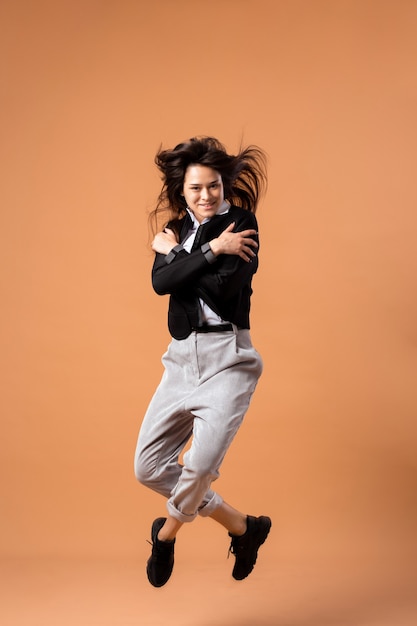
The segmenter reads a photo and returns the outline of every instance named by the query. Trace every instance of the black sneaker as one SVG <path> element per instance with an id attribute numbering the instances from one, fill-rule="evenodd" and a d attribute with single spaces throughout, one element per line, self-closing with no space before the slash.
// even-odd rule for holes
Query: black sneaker
<path id="1" fill-rule="evenodd" d="M 168 541 L 161 541 L 157 538 L 159 531 L 165 523 L 166 518 L 158 518 L 153 521 L 151 532 L 152 544 L 152 552 L 150 557 L 147 562 L 147 575 L 150 583 L 156 587 L 162 587 L 169 579 L 173 570 L 174 560 L 174 549 L 175 539 Z"/>
<path id="2" fill-rule="evenodd" d="M 265 542 L 271 527 L 271 519 L 265 516 L 255 517 L 247 515 L 247 530 L 243 535 L 239 536 L 228 534 L 232 539 L 229 551 L 235 556 L 236 560 L 232 574 L 233 578 L 237 580 L 242 580 L 248 576 L 252 571 L 256 562 L 259 547 Z"/>

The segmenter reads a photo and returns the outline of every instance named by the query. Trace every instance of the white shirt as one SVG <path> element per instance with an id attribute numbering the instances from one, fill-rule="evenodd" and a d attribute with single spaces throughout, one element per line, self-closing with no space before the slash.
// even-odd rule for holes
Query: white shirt
<path id="1" fill-rule="evenodd" d="M 192 221 L 192 226 L 187 233 L 184 239 L 181 243 L 184 249 L 189 253 L 190 253 L 199 226 L 204 224 L 210 221 L 210 218 L 207 218 L 200 224 L 188 207 L 187 206 L 187 211 Z M 199 300 L 201 309 L 202 323 L 213 325 L 224 323 L 226 322 L 221 318 L 200 298 Z M 230 206 L 229 202 L 224 201 L 217 211 L 217 215 L 223 215 L 228 213 Z"/>

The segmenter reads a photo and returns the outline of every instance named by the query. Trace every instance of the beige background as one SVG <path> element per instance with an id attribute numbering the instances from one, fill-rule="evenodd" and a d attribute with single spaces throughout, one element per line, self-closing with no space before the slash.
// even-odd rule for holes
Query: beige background
<path id="1" fill-rule="evenodd" d="M 409 0 L 215 0 L 207 3 L 188 0 L 3 0 L 0 5 L 1 121 L 1 438 L 1 623 L 15 625 L 269 626 L 408 626 L 416 623 L 416 408 L 417 322 L 415 233 L 416 213 L 417 2 Z M 152 160 L 161 142 L 166 148 L 195 134 L 213 134 L 233 152 L 241 142 L 260 144 L 269 154 L 269 191 L 258 213 L 262 246 L 253 304 L 253 340 L 265 359 L 265 371 L 245 422 L 225 462 L 216 488 L 231 502 L 251 514 L 270 514 L 274 526 L 254 574 L 241 584 L 231 580 L 227 535 L 211 521 L 201 520 L 183 530 L 177 544 L 177 562 L 173 579 L 161 591 L 149 587 L 144 571 L 151 520 L 164 512 L 164 501 L 134 482 L 132 459 L 139 423 L 161 373 L 160 357 L 167 344 L 166 300 L 153 294 L 149 278 L 152 259 L 145 222 L 161 186 Z"/>

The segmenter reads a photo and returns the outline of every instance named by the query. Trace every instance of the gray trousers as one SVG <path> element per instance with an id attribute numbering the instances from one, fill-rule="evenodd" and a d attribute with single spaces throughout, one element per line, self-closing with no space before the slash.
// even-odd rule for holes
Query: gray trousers
<path id="1" fill-rule="evenodd" d="M 220 495 L 211 490 L 210 485 L 219 475 L 219 468 L 248 408 L 250 400 L 262 371 L 262 359 L 252 345 L 249 331 L 233 327 L 232 331 L 209 333 L 192 332 L 186 340 L 172 340 L 162 359 L 165 369 L 160 383 L 151 401 L 140 429 L 135 456 L 135 475 L 141 483 L 166 497 L 168 513 L 181 522 L 190 522 L 198 515 L 209 516 L 223 501 Z M 191 448 L 183 456 L 183 466 L 179 462 L 179 456 L 192 436 Z"/>

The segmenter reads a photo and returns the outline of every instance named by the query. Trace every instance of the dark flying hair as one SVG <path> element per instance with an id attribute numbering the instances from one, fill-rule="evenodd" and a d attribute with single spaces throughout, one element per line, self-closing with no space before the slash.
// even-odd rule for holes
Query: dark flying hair
<path id="1" fill-rule="evenodd" d="M 187 168 L 191 165 L 201 165 L 209 167 L 217 171 L 221 176 L 224 189 L 224 197 L 233 205 L 241 207 L 254 213 L 257 208 L 260 197 L 265 190 L 267 182 L 266 173 L 266 157 L 264 152 L 256 146 L 251 145 L 246 148 L 241 148 L 237 155 L 229 155 L 223 145 L 216 138 L 203 136 L 193 138 L 177 145 L 173 150 L 159 150 L 155 158 L 155 163 L 162 174 L 163 185 L 159 195 L 156 208 L 149 215 L 151 227 L 154 232 L 158 229 L 159 216 L 165 213 L 175 230 L 175 224 L 185 213 L 186 203 L 182 194 L 185 175 Z"/>

